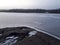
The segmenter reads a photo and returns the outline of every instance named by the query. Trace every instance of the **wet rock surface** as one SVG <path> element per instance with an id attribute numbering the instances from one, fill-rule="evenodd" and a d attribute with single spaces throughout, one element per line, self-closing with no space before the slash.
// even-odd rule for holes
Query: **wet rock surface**
<path id="1" fill-rule="evenodd" d="M 0 45 L 60 45 L 60 40 L 57 40 L 57 39 L 45 34 L 41 32 L 39 32 L 34 29 L 27 27 L 8 27 L 6 28 L 0 29 L 0 35 L 1 33 L 0 38 Z"/>

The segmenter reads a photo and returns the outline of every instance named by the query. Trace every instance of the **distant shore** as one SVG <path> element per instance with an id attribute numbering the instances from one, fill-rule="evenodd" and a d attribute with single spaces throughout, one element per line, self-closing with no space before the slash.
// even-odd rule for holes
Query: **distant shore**
<path id="1" fill-rule="evenodd" d="M 5 10 L 7 9 L 3 10 L 0 10 L 0 12 L 10 12 L 21 13 L 53 13 L 60 14 L 60 9 L 54 9 L 50 10 L 42 9 L 13 9 Z"/>

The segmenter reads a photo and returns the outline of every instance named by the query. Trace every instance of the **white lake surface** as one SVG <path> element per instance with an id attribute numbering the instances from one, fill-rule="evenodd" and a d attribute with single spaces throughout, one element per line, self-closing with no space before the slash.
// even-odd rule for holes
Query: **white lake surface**
<path id="1" fill-rule="evenodd" d="M 15 26 L 13 27 L 21 26 L 30 26 L 36 28 L 40 30 L 45 31 L 60 38 L 60 14 L 50 14 L 36 13 L 0 13 L 0 28 L 11 27 Z"/>

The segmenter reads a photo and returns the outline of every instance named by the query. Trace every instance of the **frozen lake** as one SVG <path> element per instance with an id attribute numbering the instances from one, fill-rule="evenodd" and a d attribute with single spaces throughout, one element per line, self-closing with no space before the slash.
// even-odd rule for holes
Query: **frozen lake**
<path id="1" fill-rule="evenodd" d="M 22 26 L 28 26 L 36 28 L 43 31 L 47 32 L 60 38 L 60 14 L 49 14 L 35 13 L 0 13 L 0 28 L 8 27 L 12 27 L 15 26 L 13 27 Z"/>

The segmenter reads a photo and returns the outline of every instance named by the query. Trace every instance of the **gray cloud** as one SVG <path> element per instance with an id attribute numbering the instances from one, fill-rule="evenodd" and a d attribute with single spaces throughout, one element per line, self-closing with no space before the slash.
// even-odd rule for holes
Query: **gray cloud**
<path id="1" fill-rule="evenodd" d="M 60 8 L 60 0 L 34 0 L 35 2 L 33 6 L 31 7 L 38 8 L 42 8 L 49 9 Z"/>
<path id="2" fill-rule="evenodd" d="M 3 4 L 3 0 L 1 5 L 1 0 L 0 0 L 0 10 L 2 7 L 3 9 L 5 8 L 5 9 L 9 9 L 9 8 L 42 8 L 42 9 L 55 9 L 55 8 L 60 8 L 60 0 L 23 0 L 23 1 L 25 1 L 26 4 L 27 2 L 30 3 L 30 5 L 28 4 L 28 5 L 24 5 L 22 6 L 20 5 L 20 3 L 17 5 L 18 2 L 20 1 L 21 2 L 22 0 L 19 0 L 19 1 L 15 0 L 12 2 L 12 0 L 11 1 L 12 2 L 11 5 L 9 4 L 8 5 L 6 4 L 6 6 Z M 7 2 L 10 3 L 10 1 L 7 0 L 4 2 L 5 3 Z M 15 4 L 14 4 L 14 1 L 15 1 Z M 17 4 L 16 1 L 17 1 Z M 28 1 L 26 2 L 26 1 Z M 3 6 L 2 5 L 3 4 Z M 13 4 L 12 3 L 13 3 Z M 14 4 L 14 5 L 13 5 Z"/>

